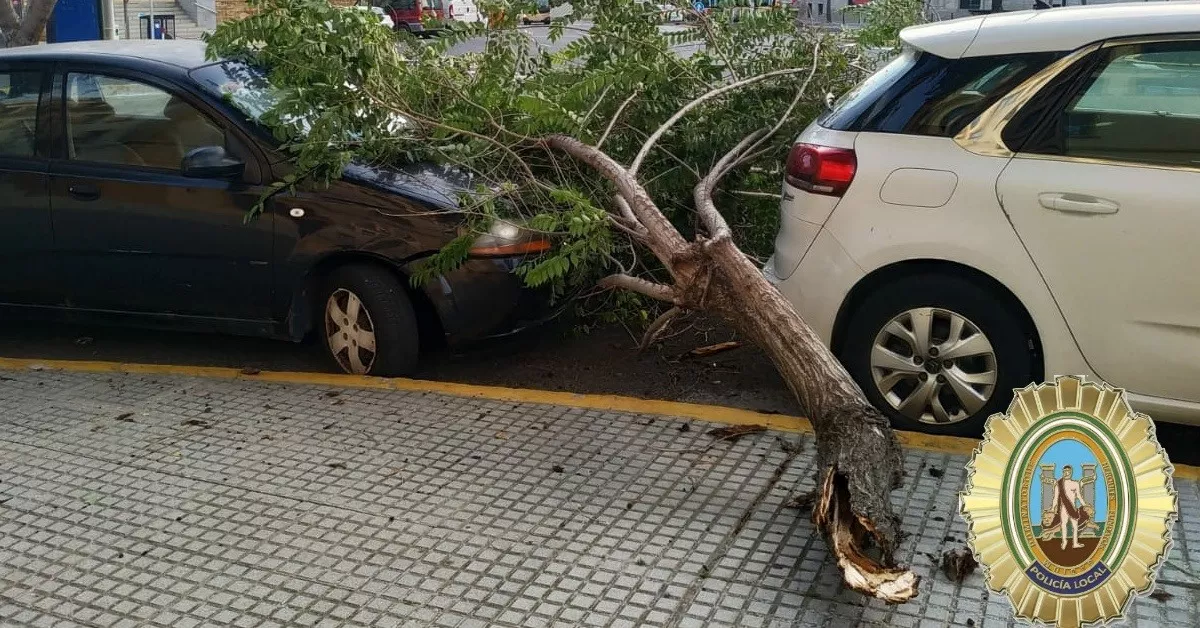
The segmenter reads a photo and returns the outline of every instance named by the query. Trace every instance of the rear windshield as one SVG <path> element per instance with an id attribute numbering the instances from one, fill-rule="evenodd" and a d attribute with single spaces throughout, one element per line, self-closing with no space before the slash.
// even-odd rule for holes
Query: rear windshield
<path id="1" fill-rule="evenodd" d="M 820 125 L 834 130 L 897 133 L 948 137 L 954 135 L 1007 92 L 1063 54 L 1054 52 L 976 57 L 952 60 L 912 49 L 906 50 L 845 96 L 817 120 Z"/>

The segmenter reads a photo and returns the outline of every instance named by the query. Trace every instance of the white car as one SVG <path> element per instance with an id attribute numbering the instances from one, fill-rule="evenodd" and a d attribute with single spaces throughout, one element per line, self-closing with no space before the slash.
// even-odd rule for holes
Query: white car
<path id="1" fill-rule="evenodd" d="M 847 367 L 871 400 L 900 427 L 938 433 L 978 435 L 988 414 L 1006 409 L 1013 389 L 1063 374 L 1082 374 L 1128 390 L 1135 407 L 1162 421 L 1200 423 L 1200 106 L 1200 3 L 1138 2 L 995 14 L 904 29 L 905 52 L 838 101 L 802 133 L 788 158 L 776 251 L 764 271 Z"/>
<path id="2" fill-rule="evenodd" d="M 448 14 L 450 19 L 463 22 L 485 22 L 485 17 L 479 10 L 474 0 L 449 0 L 448 9 Z"/>

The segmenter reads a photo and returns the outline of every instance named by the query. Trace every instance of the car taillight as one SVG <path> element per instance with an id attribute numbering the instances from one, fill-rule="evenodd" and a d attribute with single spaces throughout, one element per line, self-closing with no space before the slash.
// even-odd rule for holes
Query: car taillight
<path id="1" fill-rule="evenodd" d="M 853 180 L 857 164 L 854 149 L 837 148 L 797 142 L 792 148 L 788 157 L 786 169 L 786 179 L 790 184 L 813 193 L 837 196 L 842 196 Z"/>

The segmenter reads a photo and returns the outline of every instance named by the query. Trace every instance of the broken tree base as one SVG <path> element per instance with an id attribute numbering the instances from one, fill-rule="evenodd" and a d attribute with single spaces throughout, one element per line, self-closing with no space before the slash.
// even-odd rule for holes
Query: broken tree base
<path id="1" fill-rule="evenodd" d="M 868 543 L 876 540 L 869 520 L 856 516 L 852 511 L 845 479 L 832 469 L 825 474 L 816 502 L 813 514 L 813 521 L 826 536 L 828 544 L 843 574 L 843 580 L 851 589 L 891 604 L 903 603 L 913 598 L 918 593 L 920 577 L 910 570 L 887 567 L 864 553 Z"/>

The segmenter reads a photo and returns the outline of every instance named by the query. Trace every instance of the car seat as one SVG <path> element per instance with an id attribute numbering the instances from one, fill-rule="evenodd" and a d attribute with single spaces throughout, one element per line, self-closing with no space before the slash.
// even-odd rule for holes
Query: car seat
<path id="1" fill-rule="evenodd" d="M 99 98 L 88 97 L 72 101 L 67 100 L 67 132 L 69 157 L 75 160 L 115 164 L 144 166 L 145 162 L 138 154 L 122 142 L 122 131 L 115 114 L 113 107 Z"/>
<path id="2" fill-rule="evenodd" d="M 35 151 L 36 142 L 35 125 L 38 97 L 36 93 L 29 95 L 21 95 L 0 100 L 0 155 L 23 156 L 32 156 Z"/>
<path id="3" fill-rule="evenodd" d="M 199 111 L 177 96 L 172 96 L 164 106 L 162 118 L 143 121 L 139 123 L 128 132 L 124 143 L 140 155 L 146 165 L 161 168 L 175 170 L 179 169 L 184 155 L 192 149 L 203 146 L 222 146 L 224 142 L 223 133 L 208 121 Z"/>

